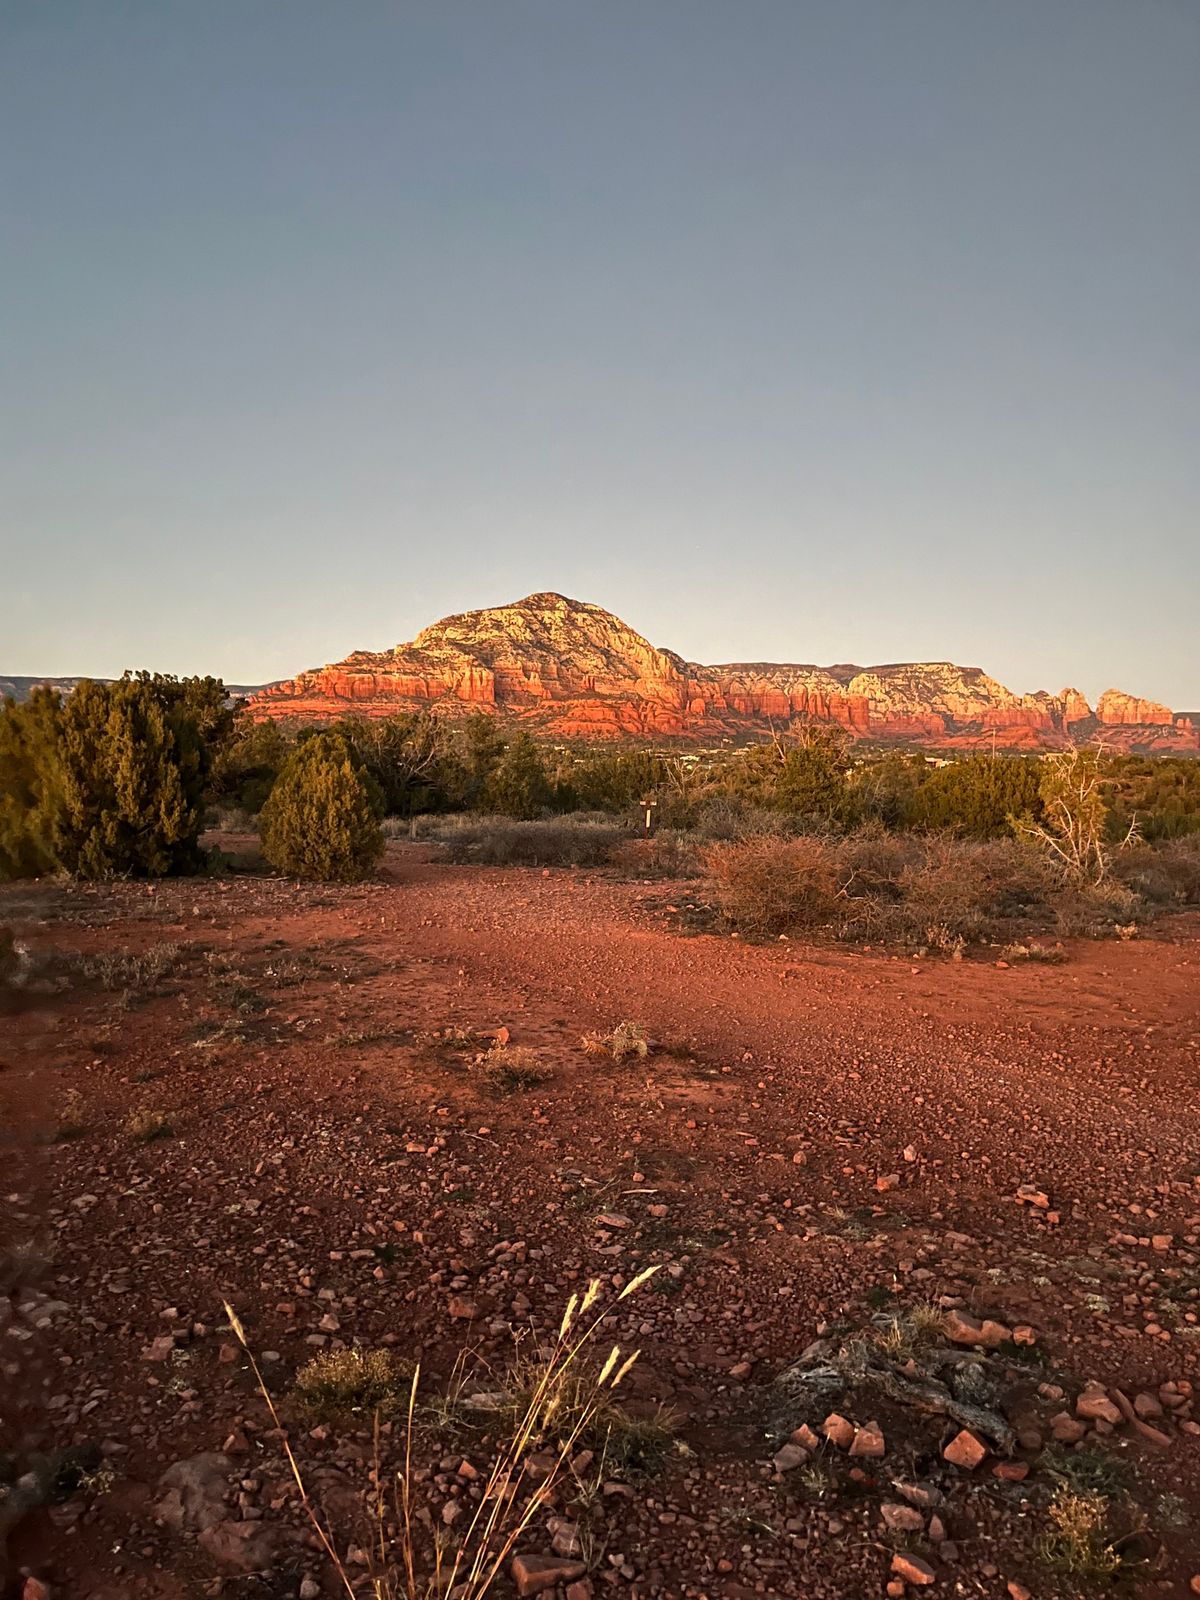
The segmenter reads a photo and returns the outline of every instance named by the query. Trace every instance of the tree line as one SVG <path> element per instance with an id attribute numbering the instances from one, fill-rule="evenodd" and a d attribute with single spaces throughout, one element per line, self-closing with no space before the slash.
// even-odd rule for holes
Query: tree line
<path id="1" fill-rule="evenodd" d="M 381 818 L 474 810 L 524 818 L 582 810 L 625 815 L 652 797 L 659 825 L 688 828 L 717 804 L 736 814 L 756 807 L 783 814 L 800 830 L 847 832 L 871 823 L 892 830 L 940 831 L 971 840 L 999 838 L 1042 825 L 1054 801 L 1049 763 L 1036 757 L 969 755 L 937 765 L 918 752 L 860 753 L 834 728 L 801 726 L 767 744 L 681 756 L 634 749 L 569 751 L 538 744 L 526 729 L 511 731 L 483 712 L 452 720 L 429 713 L 346 719 L 325 728 L 287 728 L 232 705 L 219 678 L 179 678 L 141 672 L 112 683 L 82 682 L 68 697 L 48 688 L 0 709 L 0 876 L 11 878 L 62 872 L 93 878 L 122 874 L 152 877 L 202 870 L 201 831 L 215 809 L 235 809 L 258 819 L 265 857 L 276 868 L 299 876 L 353 878 L 368 874 L 383 850 Z M 1200 761 L 1167 757 L 1143 759 L 1092 754 L 1105 831 L 1116 840 L 1133 827 L 1151 843 L 1200 831 Z"/>

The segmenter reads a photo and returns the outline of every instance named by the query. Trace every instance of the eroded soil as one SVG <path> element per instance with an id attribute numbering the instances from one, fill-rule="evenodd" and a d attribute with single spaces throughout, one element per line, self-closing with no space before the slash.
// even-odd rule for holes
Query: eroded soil
<path id="1" fill-rule="evenodd" d="M 11 1582 L 34 1570 L 60 1595 L 312 1594 L 331 1579 L 305 1531 L 269 1419 L 220 1309 L 235 1304 L 277 1394 L 315 1350 L 353 1342 L 420 1359 L 432 1390 L 448 1381 L 462 1350 L 474 1385 L 487 1390 L 512 1356 L 513 1331 L 555 1327 L 568 1293 L 599 1275 L 613 1292 L 649 1263 L 661 1271 L 613 1313 L 612 1337 L 643 1352 L 626 1396 L 632 1410 L 666 1406 L 680 1442 L 653 1474 L 602 1461 L 532 1527 L 521 1548 L 546 1554 L 567 1525 L 599 1595 L 883 1595 L 897 1549 L 928 1563 L 934 1595 L 1074 1594 L 1078 1580 L 1048 1564 L 1043 1544 L 1057 1460 L 1083 1451 L 1118 1462 L 1113 1534 L 1136 1534 L 1116 1583 L 1126 1592 L 1184 1594 L 1200 1565 L 1200 1439 L 1192 1411 L 1200 1309 L 1200 929 L 1179 918 L 1128 944 L 1072 944 L 1066 965 L 998 967 L 991 956 L 957 963 L 786 943 L 760 948 L 680 927 L 681 886 L 632 884 L 601 873 L 447 868 L 418 846 L 392 845 L 382 882 L 347 889 L 248 876 L 157 885 L 10 887 L 0 906 L 36 954 L 149 953 L 146 972 L 53 972 L 0 1014 L 0 1188 L 6 1281 L 0 1284 L 0 1450 L 14 1453 L 10 1476 L 41 1452 L 92 1447 L 85 1484 L 25 1518 L 10 1536 Z M 866 1328 L 892 1308 L 933 1307 L 1034 1332 L 981 1360 L 979 1380 L 1024 1437 L 968 1471 L 941 1457 L 958 1424 L 853 1386 L 817 1409 L 779 1378 L 818 1337 Z M 361 1542 L 356 1509 L 371 1457 L 370 1429 L 362 1422 L 292 1436 L 345 1549 Z M 226 1454 L 227 1500 L 217 1534 L 202 1539 L 162 1521 L 162 1471 L 206 1451 Z M 430 1525 L 444 1526 L 490 1446 L 459 1417 L 426 1434 Z M 505 1088 L 436 1032 L 504 1029 L 536 1054 L 546 1082 Z M 824 1441 L 794 1468 L 774 1464 L 791 1431 L 832 1411 L 881 1426 L 885 1456 L 854 1458 Z M 1141 1426 L 1088 1419 L 1083 1438 L 1053 1444 L 1086 1381 L 1138 1403 Z M 635 1021 L 658 1048 L 620 1063 L 582 1051 L 581 1035 Z M 893 1509 L 918 1479 L 937 1497 L 911 1528 Z M 128 1128 L 137 1111 L 165 1136 L 140 1141 Z"/>

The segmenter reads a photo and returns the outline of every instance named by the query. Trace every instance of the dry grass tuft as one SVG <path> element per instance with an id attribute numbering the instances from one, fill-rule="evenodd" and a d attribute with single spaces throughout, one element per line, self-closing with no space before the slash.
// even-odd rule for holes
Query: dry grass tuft
<path id="1" fill-rule="evenodd" d="M 875 1319 L 871 1332 L 871 1340 L 887 1359 L 901 1365 L 940 1342 L 942 1336 L 944 1315 L 934 1304 L 926 1302 L 920 1302 L 906 1308 L 891 1311 Z"/>
<path id="2" fill-rule="evenodd" d="M 1089 1580 L 1113 1579 L 1123 1563 L 1107 1532 L 1108 1507 L 1103 1497 L 1095 1493 L 1059 1488 L 1048 1506 L 1048 1514 L 1053 1525 L 1040 1541 L 1039 1552 L 1048 1565 L 1073 1576 Z"/>
<path id="3" fill-rule="evenodd" d="M 97 980 L 106 991 L 143 994 L 153 990 L 176 968 L 181 956 L 181 947 L 175 943 L 164 942 L 140 952 L 124 951 L 106 951 L 82 959 L 81 970 L 86 978 Z"/>
<path id="4" fill-rule="evenodd" d="M 147 1143 L 174 1137 L 174 1130 L 166 1113 L 150 1108 L 140 1108 L 131 1114 L 125 1124 L 125 1133 L 139 1143 Z"/>
<path id="5" fill-rule="evenodd" d="M 536 1087 L 549 1081 L 551 1074 L 544 1066 L 537 1052 L 529 1047 L 495 1042 L 483 1058 L 483 1072 L 490 1083 L 498 1090 L 512 1092 Z"/>
<path id="6" fill-rule="evenodd" d="M 1061 964 L 1069 961 L 1069 956 L 1061 943 L 1050 946 L 1031 940 L 1010 944 L 1002 949 L 1001 958 L 1012 964 L 1027 962 L 1050 964 Z"/>
<path id="7" fill-rule="evenodd" d="M 620 1063 L 632 1055 L 644 1060 L 650 1053 L 650 1045 L 644 1029 L 637 1022 L 623 1021 L 609 1034 L 590 1032 L 581 1037 L 581 1047 L 586 1054 L 597 1056 L 608 1056 Z"/>
<path id="8" fill-rule="evenodd" d="M 495 1589 L 520 1540 L 555 1494 L 584 1438 L 612 1411 L 612 1395 L 637 1359 L 637 1352 L 624 1357 L 616 1345 L 597 1367 L 588 1358 L 611 1307 L 599 1310 L 601 1283 L 595 1279 L 582 1294 L 571 1297 L 553 1344 L 523 1390 L 523 1410 L 512 1419 L 461 1532 L 432 1531 L 420 1487 L 423 1477 L 413 1460 L 419 1369 L 414 1372 L 408 1394 L 403 1464 L 395 1476 L 390 1498 L 385 1492 L 377 1411 L 375 1463 L 365 1494 L 373 1528 L 368 1584 L 373 1600 L 436 1600 L 450 1593 L 457 1600 L 480 1600 Z M 225 1304 L 230 1325 L 246 1351 L 294 1477 L 303 1509 L 345 1595 L 353 1600 L 362 1593 L 361 1581 L 349 1571 L 340 1552 L 347 1545 L 343 1535 L 327 1526 L 315 1509 L 279 1416 L 234 1310 Z M 658 1270 L 651 1266 L 631 1280 L 616 1297 L 619 1302 L 638 1290 Z M 543 1463 L 535 1478 L 530 1474 L 529 1459 L 538 1450 Z"/>
<path id="9" fill-rule="evenodd" d="M 296 1375 L 291 1396 L 293 1407 L 308 1422 L 336 1422 L 351 1417 L 370 1416 L 377 1412 L 394 1413 L 405 1406 L 414 1371 L 413 1363 L 400 1361 L 388 1349 L 364 1349 L 355 1347 L 322 1352 L 311 1359 Z"/>
<path id="10" fill-rule="evenodd" d="M 86 1124 L 83 1099 L 78 1090 L 72 1089 L 65 1096 L 60 1110 L 55 1133 L 56 1142 L 65 1142 L 79 1138 L 86 1132 Z"/>

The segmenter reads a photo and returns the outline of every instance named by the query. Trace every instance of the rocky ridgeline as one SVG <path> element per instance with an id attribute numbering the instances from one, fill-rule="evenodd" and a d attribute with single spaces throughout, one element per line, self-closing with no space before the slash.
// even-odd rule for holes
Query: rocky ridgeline
<path id="1" fill-rule="evenodd" d="M 871 667 L 744 663 L 704 666 L 653 646 L 614 615 L 592 605 L 544 592 L 509 605 L 447 617 L 389 652 L 361 652 L 262 690 L 251 702 L 259 717 L 327 719 L 351 712 L 373 715 L 432 708 L 452 714 L 480 710 L 528 721 L 540 731 L 561 738 L 676 738 L 700 742 L 757 735 L 794 719 L 838 726 L 857 739 L 959 747 L 1050 748 L 1101 736 L 1113 748 L 1186 752 L 1200 750 L 1200 731 L 1191 718 L 1113 688 L 1092 707 L 1076 689 L 1019 696 L 979 669 L 945 662 L 896 664 Z"/>

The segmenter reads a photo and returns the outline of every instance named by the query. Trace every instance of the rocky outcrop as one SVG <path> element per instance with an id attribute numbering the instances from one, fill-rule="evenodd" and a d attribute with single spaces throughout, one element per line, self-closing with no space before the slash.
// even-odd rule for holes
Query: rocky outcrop
<path id="1" fill-rule="evenodd" d="M 1174 713 L 1167 707 L 1155 702 L 1135 697 L 1116 689 L 1109 689 L 1102 694 L 1097 702 L 1096 715 L 1100 723 L 1107 727 L 1134 726 L 1171 726 L 1174 721 Z"/>
<path id="2" fill-rule="evenodd" d="M 658 648 L 601 607 L 541 592 L 514 604 L 447 617 L 389 652 L 361 652 L 265 689 L 250 700 L 256 716 L 327 720 L 352 713 L 378 716 L 425 708 L 452 715 L 476 710 L 525 721 L 549 736 L 565 739 L 680 739 L 697 743 L 756 737 L 796 722 L 838 725 L 855 739 L 947 747 L 1051 748 L 1101 733 L 1114 747 L 1200 750 L 1200 734 L 1192 723 L 1153 703 L 1109 690 L 1094 712 L 1077 689 L 1019 696 L 979 669 L 946 662 L 821 666 L 742 662 L 705 667 Z"/>

